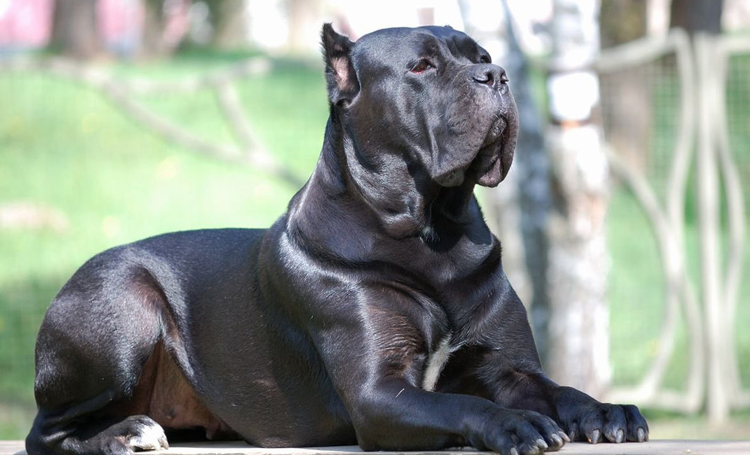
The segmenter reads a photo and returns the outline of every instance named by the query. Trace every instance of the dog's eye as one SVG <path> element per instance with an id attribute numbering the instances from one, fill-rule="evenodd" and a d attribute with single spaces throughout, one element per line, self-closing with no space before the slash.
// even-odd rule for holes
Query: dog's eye
<path id="1" fill-rule="evenodd" d="M 423 58 L 418 61 L 410 70 L 413 74 L 419 74 L 423 73 L 429 69 L 435 67 L 429 59 Z"/>
<path id="2" fill-rule="evenodd" d="M 487 64 L 491 63 L 491 60 L 489 56 L 488 56 L 485 55 L 480 57 L 480 63 Z"/>

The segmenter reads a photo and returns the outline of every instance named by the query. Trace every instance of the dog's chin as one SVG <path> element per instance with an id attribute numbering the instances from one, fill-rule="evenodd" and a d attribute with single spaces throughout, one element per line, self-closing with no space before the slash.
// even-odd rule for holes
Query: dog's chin
<path id="1" fill-rule="evenodd" d="M 503 120 L 501 124 L 502 128 L 494 134 L 489 135 L 471 166 L 471 168 L 477 176 L 477 184 L 487 187 L 494 187 L 504 180 L 510 167 L 512 159 L 514 146 L 509 137 L 509 129 Z"/>

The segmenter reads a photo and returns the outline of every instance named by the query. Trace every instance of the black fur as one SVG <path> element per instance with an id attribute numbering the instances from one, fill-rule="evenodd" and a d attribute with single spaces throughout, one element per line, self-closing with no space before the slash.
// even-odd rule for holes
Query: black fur
<path id="1" fill-rule="evenodd" d="M 491 64 L 488 53 L 467 36 L 447 27 L 400 28 L 377 31 L 354 43 L 325 26 L 322 37 L 331 110 L 320 160 L 310 180 L 291 201 L 287 212 L 269 230 L 208 230 L 167 234 L 102 252 L 79 269 L 51 304 L 38 337 L 35 392 L 40 412 L 26 441 L 29 455 L 60 454 L 128 453 L 139 448 L 136 438 L 158 440 L 159 424 L 171 436 L 243 439 L 254 445 L 273 447 L 359 444 L 365 450 L 428 450 L 467 445 L 508 454 L 559 449 L 566 438 L 620 441 L 645 440 L 649 428 L 636 407 L 603 404 L 574 389 L 555 385 L 542 371 L 524 309 L 502 270 L 500 245 L 485 223 L 473 192 L 475 185 L 495 186 L 505 178 L 512 160 L 518 125 L 516 109 L 501 67 Z M 433 385 L 425 374 L 447 342 L 452 352 Z"/>

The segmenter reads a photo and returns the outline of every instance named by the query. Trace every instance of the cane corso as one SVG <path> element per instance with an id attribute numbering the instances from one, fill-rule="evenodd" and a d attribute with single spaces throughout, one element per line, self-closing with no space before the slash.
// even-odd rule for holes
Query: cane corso
<path id="1" fill-rule="evenodd" d="M 635 406 L 604 404 L 577 390 L 555 384 L 543 373 L 523 306 L 503 273 L 500 244 L 488 228 L 473 193 L 475 185 L 494 187 L 504 179 L 512 163 L 519 118 L 504 70 L 473 39 L 449 27 L 396 28 L 377 31 L 354 43 L 325 24 L 322 37 L 330 111 L 319 161 L 307 184 L 293 197 L 286 213 L 269 229 L 222 229 L 170 233 L 105 251 L 85 263 L 61 290 L 47 312 L 37 340 L 35 395 L 39 411 L 26 443 L 29 454 L 121 454 L 167 447 L 167 438 L 240 439 L 262 447 L 358 445 L 365 450 L 431 450 L 465 445 L 509 455 L 556 451 L 567 441 L 646 441 L 648 425 Z"/>

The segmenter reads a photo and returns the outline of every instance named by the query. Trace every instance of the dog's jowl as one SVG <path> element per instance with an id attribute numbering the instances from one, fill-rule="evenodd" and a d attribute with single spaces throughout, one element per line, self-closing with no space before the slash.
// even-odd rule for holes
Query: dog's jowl
<path id="1" fill-rule="evenodd" d="M 558 450 L 566 441 L 645 441 L 649 426 L 635 406 L 603 404 L 579 391 L 553 383 L 542 371 L 523 307 L 502 270 L 499 242 L 488 229 L 473 193 L 475 185 L 496 186 L 505 178 L 512 162 L 519 120 L 505 73 L 474 40 L 448 27 L 397 28 L 377 31 L 353 43 L 326 24 L 322 34 L 330 112 L 320 158 L 308 182 L 291 201 L 287 212 L 268 230 L 232 229 L 171 233 L 104 251 L 82 266 L 59 293 L 48 310 L 37 341 L 35 394 L 39 411 L 26 443 L 29 454 L 120 454 L 166 447 L 168 438 L 242 439 L 253 445 L 275 447 L 359 444 L 364 450 L 429 450 L 466 445 L 512 455 Z"/>

